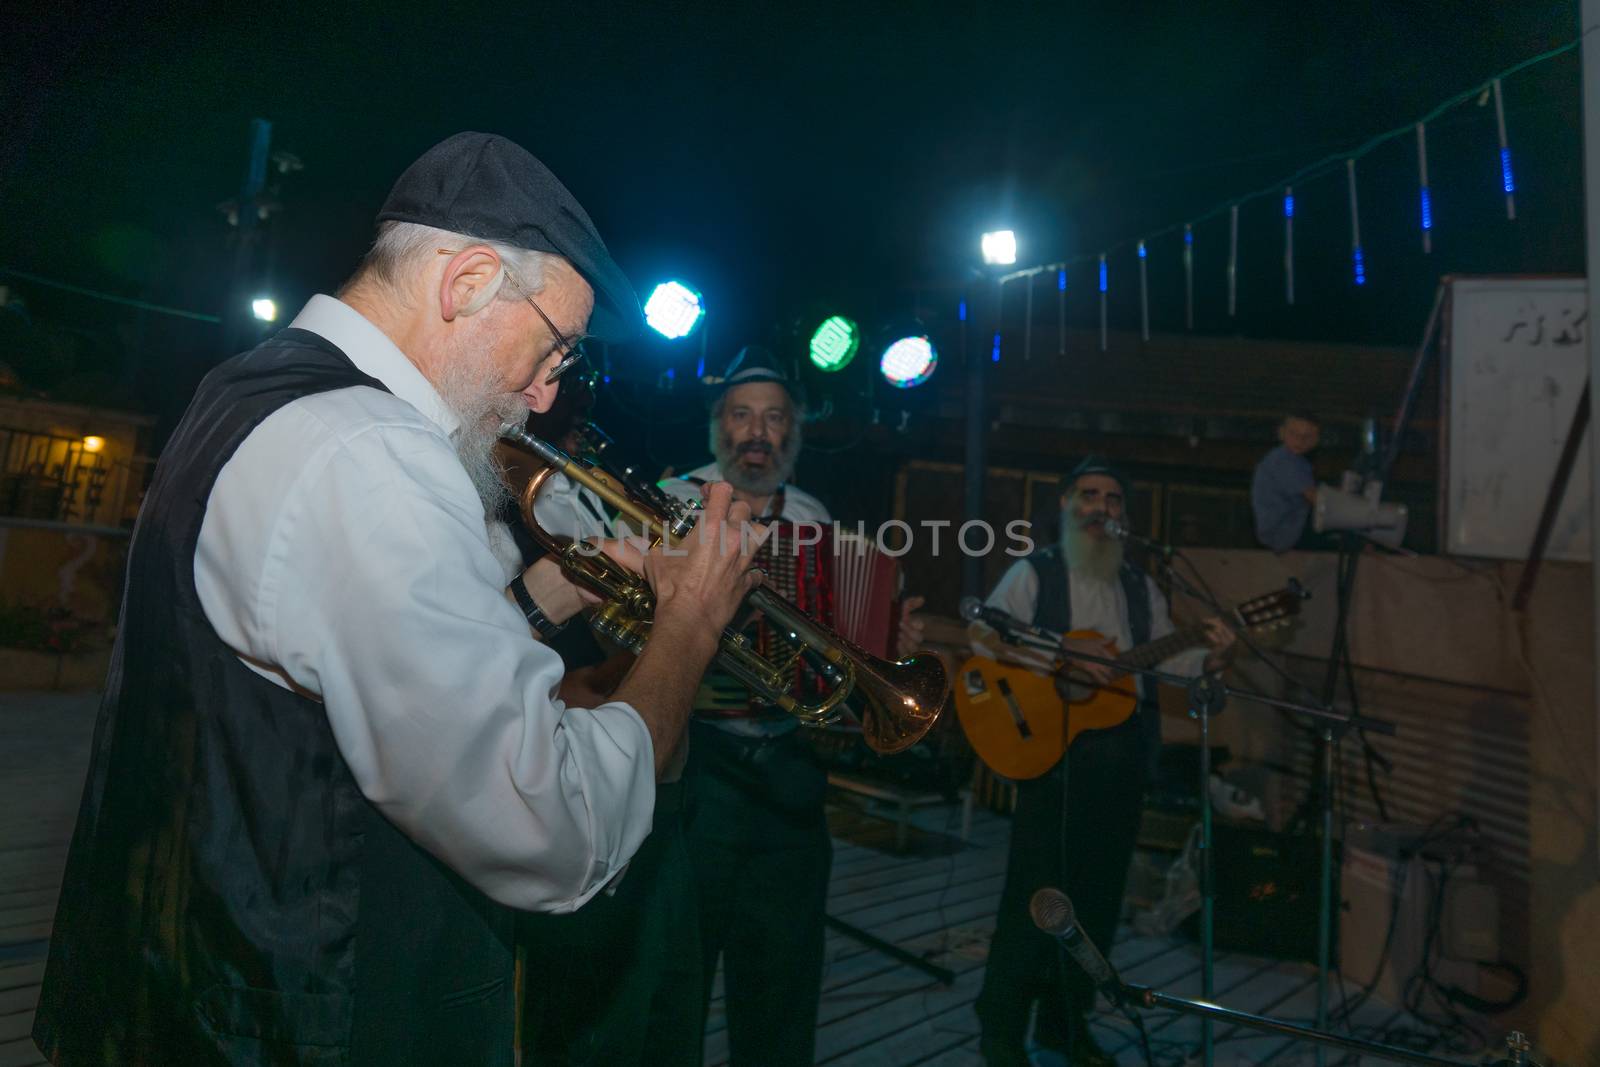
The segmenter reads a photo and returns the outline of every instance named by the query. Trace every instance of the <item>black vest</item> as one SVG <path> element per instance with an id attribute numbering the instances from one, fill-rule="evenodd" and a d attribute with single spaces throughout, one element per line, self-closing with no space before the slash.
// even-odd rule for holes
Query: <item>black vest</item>
<path id="1" fill-rule="evenodd" d="M 1038 626 L 1062 632 L 1072 630 L 1070 574 L 1057 544 L 1038 551 L 1028 558 L 1038 575 L 1039 584 L 1033 623 Z M 1127 605 L 1131 642 L 1135 646 L 1149 642 L 1152 622 L 1145 573 L 1126 561 L 1119 568 L 1118 577 Z M 1148 678 L 1141 677 L 1138 681 L 1140 700 L 1138 715 L 1144 738 L 1147 772 L 1153 775 L 1161 744 L 1160 714 L 1154 686 Z"/>
<path id="2" fill-rule="evenodd" d="M 291 328 L 208 374 L 162 456 L 130 546 L 123 610 L 57 915 L 33 1034 L 56 1064 L 511 1064 L 513 995 L 510 911 L 492 903 L 386 821 L 361 794 L 335 742 L 321 704 L 283 689 L 246 668 L 207 623 L 192 577 L 196 547 L 211 488 L 225 463 L 260 421 L 298 397 L 355 386 L 385 389 L 319 336 Z"/>

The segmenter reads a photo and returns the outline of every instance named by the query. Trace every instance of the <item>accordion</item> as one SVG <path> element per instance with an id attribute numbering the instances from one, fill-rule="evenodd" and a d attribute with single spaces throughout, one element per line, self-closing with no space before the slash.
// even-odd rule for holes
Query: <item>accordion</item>
<path id="1" fill-rule="evenodd" d="M 870 538 L 827 524 L 777 522 L 755 556 L 755 563 L 765 574 L 768 587 L 793 603 L 810 618 L 833 629 L 857 645 L 879 657 L 894 659 L 897 624 L 896 602 L 901 590 L 898 559 L 880 550 Z M 772 635 L 762 632 L 762 652 L 769 652 Z"/>
<path id="2" fill-rule="evenodd" d="M 813 619 L 875 655 L 893 660 L 898 629 L 897 602 L 901 582 L 897 558 L 879 550 L 871 539 L 827 525 L 781 521 L 770 524 L 770 534 L 754 555 L 754 565 L 764 572 L 766 585 Z M 696 698 L 696 715 L 718 719 L 757 717 L 773 713 L 774 709 L 754 699 L 747 688 L 713 664 Z M 780 661 L 792 648 L 786 636 L 774 630 L 765 615 L 758 615 L 743 629 L 763 657 Z M 791 691 L 797 696 L 820 693 L 826 686 L 801 659 Z"/>

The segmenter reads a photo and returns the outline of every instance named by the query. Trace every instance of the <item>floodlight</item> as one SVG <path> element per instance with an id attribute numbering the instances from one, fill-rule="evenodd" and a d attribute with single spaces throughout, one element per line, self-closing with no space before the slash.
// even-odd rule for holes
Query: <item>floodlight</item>
<path id="1" fill-rule="evenodd" d="M 903 389 L 917 386 L 928 380 L 937 367 L 937 351 L 926 335 L 903 336 L 888 345 L 882 355 L 880 362 L 881 372 L 890 385 Z"/>
<path id="2" fill-rule="evenodd" d="M 667 339 L 680 339 L 692 332 L 704 314 L 704 307 L 700 293 L 679 281 L 668 281 L 656 286 L 644 307 L 646 322 Z"/>
<path id="3" fill-rule="evenodd" d="M 981 238 L 981 247 L 984 263 L 990 265 L 1013 265 L 1017 260 L 1017 245 L 1015 233 L 1009 229 L 984 233 Z"/>
<path id="4" fill-rule="evenodd" d="M 825 372 L 834 372 L 842 370 L 851 363 L 860 348 L 860 331 L 856 322 L 843 316 L 835 315 L 824 320 L 811 337 L 809 348 L 810 359 L 816 367 Z"/>
<path id="5" fill-rule="evenodd" d="M 275 322 L 278 316 L 278 309 L 275 300 L 269 298 L 261 297 L 253 300 L 251 305 L 253 313 L 256 319 L 266 322 Z"/>

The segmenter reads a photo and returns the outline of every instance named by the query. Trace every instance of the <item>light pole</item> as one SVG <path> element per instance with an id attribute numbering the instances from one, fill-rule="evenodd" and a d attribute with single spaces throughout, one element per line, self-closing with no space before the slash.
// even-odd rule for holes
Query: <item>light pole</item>
<path id="1" fill-rule="evenodd" d="M 981 357 L 982 345 L 976 347 L 963 343 L 967 375 L 964 474 L 964 521 L 981 520 L 983 516 L 987 455 L 987 365 L 992 361 Z M 994 306 L 992 315 L 997 339 L 1000 332 L 1000 282 L 992 276 L 992 268 L 1014 265 L 1017 255 L 1016 235 L 1011 229 L 985 232 L 980 238 L 980 249 L 985 266 L 991 269 L 982 273 L 985 290 L 992 279 Z M 975 554 L 963 554 L 963 596 L 983 597 L 984 572 L 982 559 Z M 965 323 L 963 323 L 963 338 L 965 343 Z"/>

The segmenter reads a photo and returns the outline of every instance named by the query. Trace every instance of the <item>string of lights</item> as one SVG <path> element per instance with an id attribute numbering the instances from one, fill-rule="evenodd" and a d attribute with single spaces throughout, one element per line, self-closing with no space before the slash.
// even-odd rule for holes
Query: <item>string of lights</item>
<path id="1" fill-rule="evenodd" d="M 1373 136 L 1350 149 L 1329 154 L 1265 186 L 1221 202 L 1184 220 L 1113 243 L 1097 253 L 1083 253 L 999 276 L 1001 285 L 1053 270 L 1063 279 L 1068 268 L 1098 260 L 1102 311 L 1102 350 L 1104 346 L 1104 316 L 1107 256 L 1132 247 L 1143 259 L 1148 245 L 1167 235 L 1182 231 L 1186 328 L 1194 328 L 1193 263 L 1194 227 L 1229 212 L 1231 233 L 1235 233 L 1240 206 L 1268 197 L 1282 197 L 1285 220 L 1286 297 L 1293 304 L 1292 222 L 1294 211 L 1293 189 L 1342 169 L 1346 172 L 1351 214 L 1351 282 L 1358 286 L 1366 284 L 1366 256 L 1360 242 L 1355 166 L 1358 160 L 1401 136 L 1415 135 L 1418 143 L 1421 225 L 1425 251 L 1431 251 L 1432 214 L 1426 160 L 1426 125 L 1466 102 L 1492 98 L 1495 109 L 1500 169 L 1508 219 L 1515 220 L 1515 185 L 1510 143 L 1505 122 L 1502 82 L 1512 76 L 1579 48 L 1582 36 L 1523 60 L 1465 90 L 1452 95 L 1419 118 Z M 1237 255 L 1236 238 L 1231 240 L 1228 267 L 1229 315 L 1233 315 Z"/>
<path id="2" fill-rule="evenodd" d="M 214 324 L 221 323 L 218 316 L 160 305 L 59 281 L 23 271 L 7 268 L 0 268 L 0 273 L 32 283 L 58 289 L 80 295 L 147 311 Z"/>

